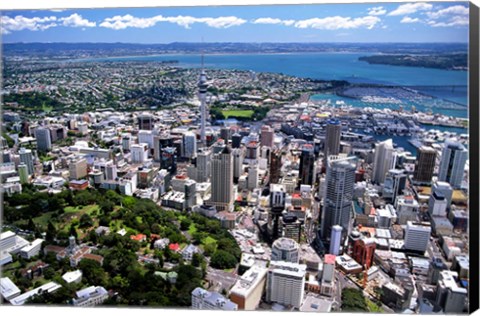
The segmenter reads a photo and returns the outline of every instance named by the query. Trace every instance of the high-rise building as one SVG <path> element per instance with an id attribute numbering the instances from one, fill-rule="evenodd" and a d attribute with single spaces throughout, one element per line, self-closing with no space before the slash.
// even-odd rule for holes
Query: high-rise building
<path id="1" fill-rule="evenodd" d="M 331 254 L 326 254 L 324 258 L 322 278 L 320 286 L 320 292 L 322 295 L 331 296 L 335 293 L 335 266 L 336 256 Z"/>
<path id="2" fill-rule="evenodd" d="M 388 171 L 383 184 L 383 198 L 384 198 L 392 202 L 396 199 L 397 195 L 402 194 L 405 188 L 407 175 L 405 174 L 403 170 L 393 169 Z"/>
<path id="3" fill-rule="evenodd" d="M 460 314 L 465 312 L 466 306 L 467 295 L 468 295 L 467 289 L 458 285 L 458 273 L 454 271 L 446 270 L 440 272 L 440 276 L 436 291 L 436 304 L 442 307 L 445 314 Z"/>
<path id="4" fill-rule="evenodd" d="M 236 133 L 232 135 L 232 147 L 233 149 L 240 148 L 241 145 L 242 135 Z"/>
<path id="5" fill-rule="evenodd" d="M 436 191 L 438 192 L 433 192 L 430 197 L 429 200 L 428 208 L 430 215 L 435 216 L 437 216 L 446 217 L 447 213 L 447 206 L 448 202 L 443 193 Z"/>
<path id="6" fill-rule="evenodd" d="M 246 148 L 246 152 L 245 159 L 252 160 L 257 160 L 260 156 L 260 147 L 258 142 L 256 141 L 251 141 L 247 144 Z"/>
<path id="7" fill-rule="evenodd" d="M 392 139 L 388 139 L 388 140 L 378 143 L 375 148 L 375 153 L 373 167 L 372 177 L 372 181 L 379 184 L 383 184 L 387 173 L 390 169 L 394 169 L 396 161 L 396 158 L 394 154 L 393 142 Z"/>
<path id="8" fill-rule="evenodd" d="M 86 159 L 82 158 L 70 162 L 69 165 L 70 180 L 78 180 L 86 177 L 87 175 L 87 163 Z"/>
<path id="9" fill-rule="evenodd" d="M 144 143 L 140 143 L 142 144 L 133 144 L 131 147 L 131 159 L 132 163 L 144 163 L 148 158 L 148 145 Z"/>
<path id="10" fill-rule="evenodd" d="M 464 174 L 465 165 L 468 158 L 468 150 L 461 144 L 450 140 L 445 143 L 442 153 L 438 177 L 438 181 L 444 181 L 450 183 L 452 187 L 457 188 L 461 186 Z"/>
<path id="11" fill-rule="evenodd" d="M 192 132 L 187 132 L 183 134 L 183 139 L 182 143 L 183 147 L 183 157 L 191 159 L 195 157 L 197 152 L 197 147 L 196 134 Z"/>
<path id="12" fill-rule="evenodd" d="M 137 138 L 138 136 L 138 143 L 146 143 L 148 146 L 148 148 L 153 148 L 153 143 L 154 135 L 152 131 L 150 130 L 140 130 L 138 133 Z"/>
<path id="13" fill-rule="evenodd" d="M 34 174 L 34 168 L 32 151 L 29 149 L 23 148 L 23 147 L 19 149 L 20 162 L 25 164 L 26 165 L 28 170 L 28 174 L 30 175 Z"/>
<path id="14" fill-rule="evenodd" d="M 293 239 L 283 237 L 278 239 L 273 242 L 272 246 L 271 261 L 282 261 L 295 263 L 299 263 L 299 244 Z"/>
<path id="15" fill-rule="evenodd" d="M 448 182 L 438 181 L 434 181 L 431 190 L 432 194 L 437 193 L 441 193 L 445 198 L 447 202 L 447 209 L 450 209 L 453 194 L 453 190 L 451 186 Z"/>
<path id="16" fill-rule="evenodd" d="M 291 306 L 299 308 L 303 300 L 305 284 L 306 265 L 294 263 L 278 261 L 271 261 L 267 275 L 266 292 L 266 302 L 275 302 L 287 306 Z"/>
<path id="17" fill-rule="evenodd" d="M 237 304 L 239 310 L 255 310 L 260 303 L 265 285 L 266 281 L 267 269 L 259 266 L 254 265 L 242 275 L 232 288 L 229 293 L 229 298 L 233 303 Z"/>
<path id="18" fill-rule="evenodd" d="M 331 234 L 330 245 L 329 254 L 335 255 L 336 256 L 340 254 L 340 249 L 342 237 L 342 226 L 338 225 L 334 225 L 331 230 Z"/>
<path id="19" fill-rule="evenodd" d="M 430 237 L 431 233 L 431 227 L 429 223 L 425 222 L 421 222 L 415 223 L 408 221 L 405 231 L 405 241 L 404 246 L 406 250 L 410 250 L 419 252 L 423 253 L 426 251 Z"/>
<path id="20" fill-rule="evenodd" d="M 296 242 L 300 242 L 301 235 L 302 229 L 302 221 L 299 220 L 298 217 L 292 214 L 286 213 L 280 218 L 280 222 L 279 229 L 281 229 L 281 235 L 279 231 L 279 236 L 281 236 L 295 240 Z"/>
<path id="21" fill-rule="evenodd" d="M 244 150 L 241 148 L 236 148 L 232 150 L 234 168 L 233 175 L 234 179 L 234 183 L 238 183 L 238 181 L 239 177 L 243 174 L 243 170 Z"/>
<path id="22" fill-rule="evenodd" d="M 303 184 L 313 185 L 315 181 L 314 176 L 315 178 L 315 157 L 313 145 L 309 144 L 305 144 L 302 148 L 300 159 L 299 174 L 300 179 L 300 183 Z"/>
<path id="23" fill-rule="evenodd" d="M 260 135 L 261 141 L 261 146 L 273 147 L 274 137 L 274 131 L 270 126 L 266 125 L 263 125 L 261 129 L 261 137 Z"/>
<path id="24" fill-rule="evenodd" d="M 279 226 L 280 218 L 285 208 L 286 196 L 286 190 L 284 185 L 278 184 L 270 184 L 270 207 L 268 219 L 268 229 L 270 237 L 274 240 L 279 237 Z"/>
<path id="25" fill-rule="evenodd" d="M 250 163 L 248 174 L 247 188 L 250 190 L 254 190 L 258 186 L 259 174 L 258 169 L 258 165 L 254 163 Z"/>
<path id="26" fill-rule="evenodd" d="M 432 179 L 435 166 L 436 158 L 436 151 L 432 147 L 426 146 L 421 146 L 417 151 L 417 159 L 415 162 L 415 168 L 413 176 L 413 180 L 420 183 L 430 183 Z"/>
<path id="27" fill-rule="evenodd" d="M 168 135 L 161 135 L 157 136 L 154 136 L 153 140 L 154 156 L 154 161 L 159 162 L 162 160 L 162 150 L 167 147 L 173 147 L 173 138 Z"/>
<path id="28" fill-rule="evenodd" d="M 52 141 L 50 131 L 48 128 L 39 127 L 35 129 L 35 136 L 37 143 L 37 150 L 41 152 L 47 152 L 51 150 L 52 146 Z"/>
<path id="29" fill-rule="evenodd" d="M 213 155 L 211 165 L 212 169 L 211 176 L 211 199 L 209 203 L 210 205 L 214 205 L 219 212 L 224 210 L 231 211 L 233 208 L 234 197 L 233 178 L 233 158 L 231 150 L 228 146 L 225 146 L 222 152 Z"/>
<path id="30" fill-rule="evenodd" d="M 126 133 L 122 135 L 122 147 L 123 151 L 130 151 L 132 143 L 132 141 L 131 134 L 127 133 Z"/>
<path id="31" fill-rule="evenodd" d="M 282 155 L 281 151 L 277 149 L 277 150 L 272 151 L 270 157 L 270 166 L 269 179 L 270 183 L 279 183 L 281 174 L 282 162 Z"/>
<path id="32" fill-rule="evenodd" d="M 201 310 L 230 310 L 230 311 L 239 309 L 237 305 L 224 297 L 220 294 L 216 292 L 210 292 L 202 288 L 198 287 L 192 291 L 191 295 L 192 309 Z"/>
<path id="33" fill-rule="evenodd" d="M 220 130 L 220 138 L 224 140 L 228 145 L 228 141 L 231 139 L 232 131 L 230 128 L 226 127 L 222 127 Z"/>
<path id="34" fill-rule="evenodd" d="M 29 174 L 28 171 L 28 167 L 26 164 L 22 163 L 18 166 L 18 172 L 20 179 L 21 184 L 29 183 L 28 182 L 28 178 Z"/>
<path id="35" fill-rule="evenodd" d="M 329 156 L 327 162 L 326 185 L 327 184 L 322 223 L 322 238 L 326 239 L 330 237 L 332 226 L 337 225 L 343 226 L 342 237 L 348 234 L 350 230 L 350 222 L 352 207 L 352 203 L 354 188 L 356 161 L 356 157 L 336 156 Z"/>
<path id="36" fill-rule="evenodd" d="M 196 160 L 196 181 L 199 182 L 207 182 L 210 177 L 211 171 L 211 152 L 208 150 L 203 150 L 199 152 L 198 152 Z"/>
<path id="37" fill-rule="evenodd" d="M 327 166 L 327 160 L 330 155 L 338 155 L 340 151 L 341 127 L 341 125 L 339 121 L 335 119 L 327 120 L 325 139 L 324 146 L 324 165 Z"/>
<path id="38" fill-rule="evenodd" d="M 376 247 L 375 238 L 362 238 L 354 243 L 352 258 L 362 266 L 363 268 L 368 269 L 372 266 L 374 259 L 374 255 Z"/>
<path id="39" fill-rule="evenodd" d="M 149 114 L 142 114 L 137 117 L 138 129 L 141 130 L 153 130 L 154 124 L 153 116 Z"/>
<path id="40" fill-rule="evenodd" d="M 118 175 L 117 174 L 117 166 L 114 164 L 110 164 L 105 167 L 105 171 L 106 179 L 109 180 L 114 180 L 116 179 Z"/>

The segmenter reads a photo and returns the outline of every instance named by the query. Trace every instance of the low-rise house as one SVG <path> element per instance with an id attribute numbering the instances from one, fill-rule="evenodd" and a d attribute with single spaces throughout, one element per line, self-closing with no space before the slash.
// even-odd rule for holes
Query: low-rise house
<path id="1" fill-rule="evenodd" d="M 105 288 L 98 286 L 91 286 L 76 292 L 77 299 L 73 299 L 73 305 L 83 307 L 90 307 L 102 304 L 108 297 L 108 293 Z"/>

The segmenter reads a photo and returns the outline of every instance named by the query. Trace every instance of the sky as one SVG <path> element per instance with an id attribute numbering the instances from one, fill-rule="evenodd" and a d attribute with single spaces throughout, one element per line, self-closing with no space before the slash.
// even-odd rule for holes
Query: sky
<path id="1" fill-rule="evenodd" d="M 163 8 L 126 8 L 2 11 L 1 22 L 2 41 L 6 43 L 19 42 L 105 42 L 144 43 L 198 42 L 244 42 L 464 42 L 468 42 L 468 2 L 439 2 L 379 3 L 349 4 L 279 5 L 245 6 L 218 6 Z"/>

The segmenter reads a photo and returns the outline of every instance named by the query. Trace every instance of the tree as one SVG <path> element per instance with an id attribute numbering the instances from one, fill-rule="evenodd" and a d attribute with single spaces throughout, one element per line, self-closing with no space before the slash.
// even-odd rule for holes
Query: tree
<path id="1" fill-rule="evenodd" d="M 190 219 L 186 218 L 182 220 L 180 224 L 180 228 L 183 232 L 184 231 L 188 230 L 190 226 L 192 223 L 192 221 Z"/>
<path id="2" fill-rule="evenodd" d="M 78 236 L 78 235 L 75 227 L 73 223 L 70 225 L 69 234 L 70 236 L 74 236 L 77 240 Z"/>
<path id="3" fill-rule="evenodd" d="M 55 276 L 55 270 L 51 267 L 46 268 L 43 272 L 43 275 L 45 279 L 50 280 Z"/>
<path id="4" fill-rule="evenodd" d="M 57 231 L 54 225 L 51 221 L 49 221 L 47 227 L 46 238 L 47 242 L 52 242 L 55 238 L 57 234 Z"/>
<path id="5" fill-rule="evenodd" d="M 80 219 L 79 226 L 80 228 L 84 228 L 93 226 L 93 219 L 86 213 L 82 215 Z"/>
<path id="6" fill-rule="evenodd" d="M 227 269 L 234 268 L 238 262 L 236 258 L 231 254 L 223 250 L 218 250 L 212 255 L 210 263 L 212 267 L 219 269 Z"/>
<path id="7" fill-rule="evenodd" d="M 204 258 L 202 254 L 198 253 L 194 253 L 192 257 L 192 265 L 196 267 L 200 267 L 204 261 Z"/>
<path id="8" fill-rule="evenodd" d="M 216 250 L 216 243 L 209 243 L 204 245 L 204 254 L 209 257 L 213 255 Z"/>
<path id="9" fill-rule="evenodd" d="M 362 292 L 361 290 L 350 288 L 345 288 L 342 292 L 342 306 L 341 304 L 342 311 L 350 311 L 354 312 L 359 311 L 369 311 L 368 307 Z"/>
<path id="10" fill-rule="evenodd" d="M 102 286 L 106 285 L 107 280 L 107 276 L 100 264 L 96 261 L 88 259 L 82 259 L 79 264 L 79 268 L 82 272 L 84 277 L 88 284 L 93 285 L 98 285 Z"/>

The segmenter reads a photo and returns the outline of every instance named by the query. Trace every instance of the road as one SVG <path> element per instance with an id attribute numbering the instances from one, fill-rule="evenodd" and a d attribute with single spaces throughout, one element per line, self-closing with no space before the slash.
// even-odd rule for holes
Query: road
<path id="1" fill-rule="evenodd" d="M 207 274 L 206 278 L 218 292 L 221 292 L 222 288 L 228 291 L 236 282 L 239 276 L 234 273 L 226 272 L 222 270 L 214 269 L 208 266 L 207 270 Z"/>

